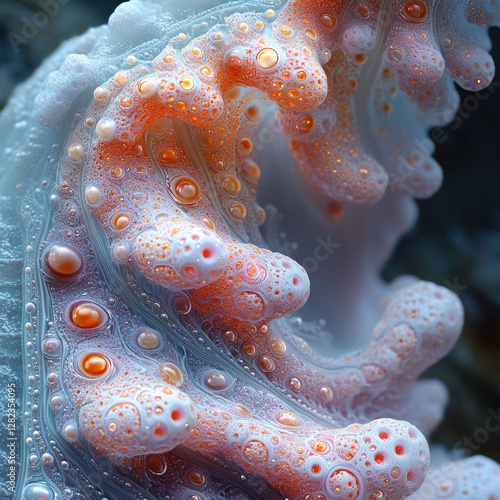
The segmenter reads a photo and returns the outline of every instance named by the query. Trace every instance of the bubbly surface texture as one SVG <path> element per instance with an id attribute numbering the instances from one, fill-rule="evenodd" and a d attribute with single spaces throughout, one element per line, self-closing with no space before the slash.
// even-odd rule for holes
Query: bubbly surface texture
<path id="1" fill-rule="evenodd" d="M 427 135 L 429 128 L 450 122 L 459 104 L 454 82 L 468 90 L 479 91 L 491 83 L 494 73 L 486 28 L 500 23 L 500 7 L 495 0 L 231 1 L 132 0 L 119 6 L 106 24 L 64 44 L 14 95 L 0 118 L 5 227 L 20 227 L 23 244 L 11 242 L 24 259 L 22 284 L 24 408 L 23 450 L 14 497 L 26 500 L 84 499 L 203 499 L 394 500 L 425 498 L 495 500 L 500 487 L 498 465 L 481 456 L 451 465 L 446 484 L 433 496 L 422 496 L 430 457 L 427 439 L 442 420 L 448 392 L 441 382 L 418 377 L 451 350 L 463 327 L 463 308 L 455 292 L 408 276 L 386 285 L 378 276 L 396 241 L 415 221 L 414 199 L 434 195 L 443 177 Z M 278 217 L 275 209 L 258 205 L 259 180 L 284 165 L 302 189 L 294 200 L 298 231 L 305 234 L 320 221 L 331 231 L 302 265 L 276 244 Z M 328 302 L 340 297 L 339 323 L 328 330 L 319 322 L 305 322 L 297 314 L 309 299 L 311 266 L 324 261 L 339 248 L 339 264 L 322 277 Z M 285 137 L 288 146 L 280 158 L 272 158 L 276 136 Z M 264 185 L 279 198 L 287 188 L 288 179 Z M 356 348 L 344 353 L 334 339 L 350 337 Z"/>

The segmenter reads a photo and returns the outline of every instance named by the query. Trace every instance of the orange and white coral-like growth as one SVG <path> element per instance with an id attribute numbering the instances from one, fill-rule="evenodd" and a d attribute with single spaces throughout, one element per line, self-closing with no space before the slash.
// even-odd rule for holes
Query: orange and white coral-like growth
<path id="1" fill-rule="evenodd" d="M 304 177 L 318 197 L 329 198 L 331 219 L 342 219 L 342 204 L 373 205 L 382 200 L 383 219 L 370 224 L 371 232 L 384 225 L 370 257 L 355 263 L 376 275 L 392 238 L 407 226 L 408 213 L 389 216 L 390 206 L 405 212 L 407 197 L 427 198 L 437 190 L 443 176 L 426 139 L 427 128 L 450 120 L 458 103 L 453 81 L 472 91 L 488 85 L 494 73 L 483 27 L 497 23 L 500 16 L 491 2 L 412 0 L 215 2 L 219 7 L 199 16 L 186 16 L 193 3 L 134 0 L 117 8 L 107 27 L 91 32 L 80 44 L 67 46 L 45 70 L 46 84 L 35 99 L 34 117 L 43 125 L 53 127 L 58 138 L 46 168 L 55 167 L 50 230 L 41 225 L 37 281 L 29 285 L 47 294 L 46 326 L 39 346 L 46 360 L 49 400 L 59 434 L 81 452 L 85 443 L 135 481 L 137 499 L 147 490 L 156 498 L 291 498 L 299 500 L 402 500 L 418 490 L 428 468 L 429 456 L 426 438 L 440 421 L 447 396 L 443 385 L 435 381 L 416 381 L 423 371 L 447 354 L 461 331 L 464 311 L 455 294 L 435 285 L 407 278 L 389 287 L 377 281 L 377 304 L 365 307 L 379 316 L 370 326 L 374 339 L 351 354 L 335 355 L 311 350 L 287 317 L 305 305 L 311 289 L 306 270 L 289 256 L 269 250 L 259 229 L 266 221 L 266 211 L 257 204 L 258 183 L 267 160 L 261 144 L 273 111 Z M 51 498 L 40 476 L 25 488 L 25 499 Z M 363 298 L 362 284 L 341 279 L 327 284 Z M 45 470 L 45 479 L 63 490 L 63 478 Z M 355 226 L 351 240 L 367 229 Z M 119 474 L 109 480 L 120 485 Z"/>

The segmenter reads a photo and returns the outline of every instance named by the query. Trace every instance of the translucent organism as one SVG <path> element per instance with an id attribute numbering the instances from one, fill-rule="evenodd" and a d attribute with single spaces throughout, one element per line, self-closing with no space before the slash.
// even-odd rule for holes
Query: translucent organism
<path id="1" fill-rule="evenodd" d="M 486 87 L 494 74 L 485 27 L 499 23 L 500 8 L 492 1 L 316 1 L 193 2 L 133 0 L 118 7 L 107 24 L 63 45 L 14 95 L 2 116 L 4 228 L 21 228 L 22 243 L 14 241 L 8 251 L 23 258 L 23 311 L 24 445 L 15 495 L 26 500 L 65 498 L 172 498 L 181 500 L 258 498 L 400 500 L 418 494 L 429 465 L 427 438 L 440 421 L 447 401 L 446 389 L 439 381 L 417 379 L 423 371 L 447 354 L 462 331 L 463 309 L 454 292 L 407 276 L 387 286 L 377 276 L 398 237 L 413 224 L 416 214 L 413 199 L 429 197 L 439 188 L 442 175 L 427 136 L 428 127 L 450 121 L 459 103 L 452 81 L 472 91 Z M 309 299 L 310 283 L 306 269 L 290 257 L 270 250 L 260 228 L 276 215 L 256 204 L 260 175 L 277 168 L 271 152 L 261 153 L 262 130 L 271 129 L 274 115 L 307 184 L 294 203 L 296 211 L 307 204 L 309 213 L 296 218 L 299 233 L 307 234 L 315 224 L 327 224 L 344 250 L 323 280 L 323 298 L 337 317 L 330 334 L 295 315 Z M 481 498 L 494 499 L 500 489 L 497 464 L 480 457 L 454 466 L 435 498 L 462 498 L 469 487 Z M 356 343 L 358 348 L 346 354 L 334 345 L 333 336 Z M 336 246 L 324 240 L 310 259 L 319 261 Z M 277 198 L 287 183 L 265 183 Z M 14 329 L 17 302 L 5 312 Z M 294 163 L 284 152 L 280 162 Z"/>

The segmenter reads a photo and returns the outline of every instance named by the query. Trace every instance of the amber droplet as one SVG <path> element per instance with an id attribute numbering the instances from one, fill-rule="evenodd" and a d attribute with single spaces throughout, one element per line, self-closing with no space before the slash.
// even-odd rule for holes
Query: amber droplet
<path id="1" fill-rule="evenodd" d="M 199 199 L 201 195 L 200 187 L 197 182 L 193 179 L 189 177 L 179 177 L 173 181 L 172 191 L 177 202 L 183 205 L 194 205 Z"/>
<path id="2" fill-rule="evenodd" d="M 225 177 L 224 177 L 221 184 L 223 190 L 230 196 L 234 196 L 238 195 L 241 189 L 241 185 L 237 178 L 233 176 L 229 175 Z"/>
<path id="3" fill-rule="evenodd" d="M 99 377 L 105 374 L 109 370 L 110 364 L 109 360 L 103 355 L 99 353 L 87 353 L 82 356 L 80 362 L 80 367 L 83 373 L 88 376 L 93 377 Z"/>
<path id="4" fill-rule="evenodd" d="M 257 182 L 261 175 L 260 169 L 256 163 L 252 160 L 249 159 L 242 163 L 242 173 L 246 179 L 252 182 Z"/>
<path id="5" fill-rule="evenodd" d="M 281 26 L 280 31 L 283 35 L 288 36 L 292 34 L 292 31 L 290 27 L 283 25 L 285 26 Z"/>
<path id="6" fill-rule="evenodd" d="M 187 474 L 187 480 L 192 484 L 196 486 L 200 486 L 204 484 L 205 482 L 205 477 L 203 473 L 201 471 L 193 469 L 194 470 L 190 470 Z"/>
<path id="7" fill-rule="evenodd" d="M 405 21 L 415 23 L 421 23 L 427 21 L 429 11 L 427 6 L 425 2 L 416 0 L 412 0 L 405 3 L 402 8 L 401 13 L 402 16 Z"/>
<path id="8" fill-rule="evenodd" d="M 270 372 L 274 370 L 275 366 L 273 361 L 270 357 L 266 356 L 262 356 L 259 360 L 259 365 L 261 369 L 265 372 Z"/>
<path id="9" fill-rule="evenodd" d="M 252 356 L 255 355 L 256 351 L 255 345 L 250 342 L 246 342 L 243 346 L 242 349 L 244 354 L 248 356 Z"/>
<path id="10" fill-rule="evenodd" d="M 246 214 L 246 209 L 244 205 L 238 202 L 235 202 L 230 205 L 229 210 L 230 214 L 235 218 L 239 220 L 243 220 L 245 218 Z"/>
<path id="11" fill-rule="evenodd" d="M 323 26 L 327 28 L 333 28 L 336 24 L 336 19 L 332 16 L 328 14 L 324 14 L 320 16 L 320 21 Z"/>
<path id="12" fill-rule="evenodd" d="M 297 122 L 296 127 L 300 132 L 306 133 L 310 131 L 314 125 L 314 118 L 310 115 L 304 115 L 304 116 L 300 118 Z"/>
<path id="13" fill-rule="evenodd" d="M 271 348 L 274 353 L 279 356 L 283 356 L 286 352 L 287 349 L 284 341 L 276 337 L 272 340 L 271 344 Z"/>
<path id="14" fill-rule="evenodd" d="M 305 34 L 312 40 L 316 40 L 317 38 L 317 34 L 315 30 L 311 29 L 306 29 Z"/>
<path id="15" fill-rule="evenodd" d="M 161 154 L 161 160 L 166 163 L 171 163 L 177 160 L 178 157 L 176 152 L 174 150 L 170 149 L 165 149 Z"/>
<path id="16" fill-rule="evenodd" d="M 265 48 L 260 51 L 257 56 L 257 62 L 259 66 L 263 69 L 269 69 L 275 66 L 279 59 L 277 52 L 271 48 Z"/>
<path id="17" fill-rule="evenodd" d="M 202 221 L 205 225 L 208 228 L 213 231 L 214 229 L 215 231 L 215 227 L 213 223 L 210 219 L 206 218 L 203 218 Z"/>
<path id="18" fill-rule="evenodd" d="M 96 328 L 103 324 L 106 314 L 103 308 L 98 305 L 91 302 L 83 302 L 74 306 L 71 311 L 71 320 L 73 324 L 79 328 L 88 329 Z"/>

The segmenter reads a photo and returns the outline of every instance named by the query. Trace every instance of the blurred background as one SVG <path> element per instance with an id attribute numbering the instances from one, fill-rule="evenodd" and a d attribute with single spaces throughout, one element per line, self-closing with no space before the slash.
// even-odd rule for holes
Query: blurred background
<path id="1" fill-rule="evenodd" d="M 462 105 L 457 118 L 450 126 L 434 133 L 438 141 L 435 157 L 444 169 L 444 186 L 432 199 L 419 202 L 421 215 L 417 226 L 400 243 L 392 259 L 385 269 L 384 277 L 390 280 L 401 274 L 412 274 L 450 288 L 458 294 L 466 308 L 466 324 L 461 339 L 448 357 L 426 374 L 444 380 L 452 394 L 446 420 L 435 433 L 434 439 L 450 448 L 462 442 L 460 448 L 483 454 L 500 461 L 500 431 L 487 430 L 490 414 L 497 414 L 500 420 L 500 73 L 491 86 L 477 95 L 461 91 Z M 105 22 L 119 2 L 111 0 L 37 0 L 0 0 L 0 110 L 5 104 L 13 88 L 22 81 L 64 40 Z M 500 30 L 495 29 L 490 32 L 493 43 L 493 55 L 500 69 Z M 49 13 L 45 15 L 41 5 L 46 5 Z"/>

